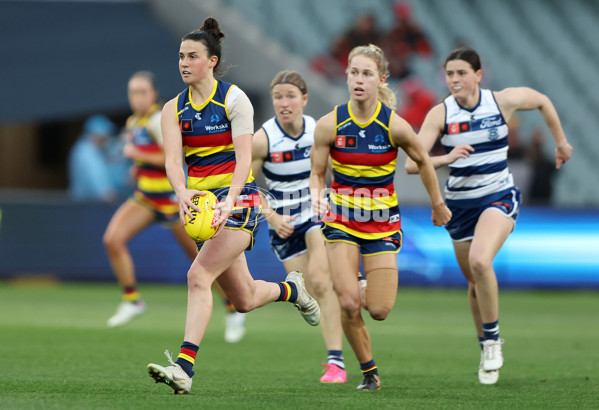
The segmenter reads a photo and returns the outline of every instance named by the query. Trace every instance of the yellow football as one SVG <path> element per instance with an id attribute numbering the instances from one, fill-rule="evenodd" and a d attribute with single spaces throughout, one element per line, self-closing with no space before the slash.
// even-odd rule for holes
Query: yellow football
<path id="1" fill-rule="evenodd" d="M 198 212 L 191 207 L 189 208 L 193 218 L 192 220 L 186 213 L 185 217 L 186 223 L 184 226 L 188 236 L 197 242 L 203 242 L 213 237 L 218 229 L 212 227 L 213 222 L 219 217 L 221 211 L 213 209 L 213 207 L 218 201 L 215 195 L 212 192 L 206 191 L 206 195 L 196 195 L 191 201 L 200 208 L 201 212 Z"/>

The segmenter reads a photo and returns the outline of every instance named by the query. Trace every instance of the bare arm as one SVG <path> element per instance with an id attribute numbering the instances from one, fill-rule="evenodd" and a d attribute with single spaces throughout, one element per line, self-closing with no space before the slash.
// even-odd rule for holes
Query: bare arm
<path id="1" fill-rule="evenodd" d="M 506 121 L 510 119 L 514 112 L 518 110 L 531 110 L 538 109 L 551 132 L 556 144 L 555 156 L 556 168 L 559 169 L 561 165 L 568 161 L 572 154 L 573 148 L 568 142 L 562 127 L 559 116 L 551 100 L 545 95 L 531 88 L 525 87 L 516 87 L 512 88 L 507 88 L 494 94 L 501 111 Z"/>
<path id="2" fill-rule="evenodd" d="M 428 113 L 418 134 L 418 140 L 427 153 L 429 153 L 436 141 L 442 133 L 445 125 L 445 106 L 441 103 L 436 106 Z M 467 158 L 474 150 L 470 145 L 466 144 L 457 145 L 449 154 L 430 157 L 432 164 L 435 169 L 451 164 L 460 158 Z M 420 171 L 415 161 L 408 157 L 405 164 L 405 169 L 408 174 L 416 174 Z"/>
<path id="3" fill-rule="evenodd" d="M 310 192 L 313 211 L 320 218 L 328 209 L 328 203 L 325 198 L 325 191 L 326 173 L 329 160 L 330 148 L 334 141 L 335 137 L 334 111 L 322 117 L 317 123 L 314 133 L 314 144 L 311 150 L 311 156 Z"/>
<path id="4" fill-rule="evenodd" d="M 409 124 L 399 116 L 394 115 L 391 128 L 391 136 L 395 145 L 401 147 L 415 164 L 429 196 L 432 207 L 432 219 L 434 225 L 439 226 L 446 224 L 451 219 L 451 212 L 446 206 L 439 188 L 436 172 L 432 162 L 424 147 L 420 144 L 415 133 Z"/>

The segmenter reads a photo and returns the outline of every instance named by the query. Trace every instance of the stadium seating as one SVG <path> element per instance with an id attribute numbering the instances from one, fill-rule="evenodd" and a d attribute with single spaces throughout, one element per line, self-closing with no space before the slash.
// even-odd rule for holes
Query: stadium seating
<path id="1" fill-rule="evenodd" d="M 599 175 L 599 145 L 594 131 L 599 128 L 599 118 L 594 111 L 599 104 L 599 95 L 592 86 L 599 71 L 599 43 L 593 39 L 599 38 L 599 3 L 580 0 L 565 2 L 554 0 L 505 0 L 501 1 L 471 0 L 405 0 L 411 5 L 413 17 L 428 35 L 435 52 L 433 59 L 414 58 L 411 64 L 412 71 L 441 98 L 447 93 L 439 70 L 447 53 L 462 42 L 480 51 L 486 73 L 484 85 L 494 90 L 510 86 L 530 86 L 546 94 L 551 98 L 560 114 L 566 134 L 575 148 L 575 157 L 556 177 L 555 204 L 565 206 L 589 206 L 599 204 L 599 187 L 580 180 L 581 175 Z M 393 21 L 393 0 L 366 2 L 359 0 L 263 0 L 222 0 L 220 4 L 238 9 L 247 19 L 249 23 L 257 25 L 270 39 L 282 43 L 283 48 L 305 59 L 326 51 L 334 39 L 350 27 L 360 13 L 370 12 L 374 14 L 382 30 L 388 29 Z M 535 126 L 545 126 L 539 113 L 521 114 L 522 136 L 529 135 Z M 548 155 L 553 155 L 553 145 L 548 131 L 545 127 L 548 141 L 546 147 Z"/>

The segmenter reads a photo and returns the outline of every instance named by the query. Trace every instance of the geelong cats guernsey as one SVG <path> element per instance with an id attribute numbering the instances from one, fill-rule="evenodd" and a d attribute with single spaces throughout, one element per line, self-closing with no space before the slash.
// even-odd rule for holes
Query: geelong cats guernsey
<path id="1" fill-rule="evenodd" d="M 460 144 L 470 144 L 475 150 L 466 158 L 460 158 L 450 165 L 450 174 L 445 186 L 445 197 L 448 205 L 463 208 L 475 208 L 490 203 L 509 192 L 514 186 L 513 178 L 507 166 L 508 137 L 508 127 L 501 113 L 491 90 L 481 89 L 480 93 L 479 104 L 472 109 L 467 109 L 459 105 L 453 96 L 449 96 L 444 100 L 446 115 L 444 134 L 440 141 L 448 154 L 454 147 Z"/>
<path id="2" fill-rule="evenodd" d="M 274 200 L 271 207 L 280 214 L 287 214 L 293 216 L 296 220 L 288 222 L 293 225 L 299 225 L 311 219 L 313 215 L 311 207 L 309 191 L 309 183 L 311 167 L 310 154 L 314 139 L 315 120 L 311 117 L 303 115 L 304 129 L 302 134 L 296 138 L 289 135 L 282 129 L 275 116 L 263 124 L 262 128 L 266 133 L 268 141 L 268 154 L 264 162 L 262 169 L 269 192 Z"/>
<path id="3" fill-rule="evenodd" d="M 324 220 L 326 224 L 360 238 L 373 240 L 383 238 L 401 230 L 400 212 L 393 183 L 398 149 L 393 144 L 390 137 L 390 129 L 393 111 L 379 101 L 376 111 L 366 123 L 359 123 L 351 112 L 351 103 L 335 107 L 336 125 L 336 138 L 330 150 L 332 160 L 334 181 L 331 188 L 330 201 L 331 208 Z"/>

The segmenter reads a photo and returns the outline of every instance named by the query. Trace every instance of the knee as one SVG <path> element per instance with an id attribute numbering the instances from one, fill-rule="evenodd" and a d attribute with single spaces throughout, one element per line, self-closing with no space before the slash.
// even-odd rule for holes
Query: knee
<path id="1" fill-rule="evenodd" d="M 360 316 L 361 304 L 359 298 L 357 300 L 351 297 L 346 297 L 342 296 L 339 300 L 340 304 L 340 308 L 344 316 L 350 320 Z"/>
<path id="2" fill-rule="evenodd" d="M 207 272 L 202 269 L 196 266 L 191 268 L 190 268 L 187 274 L 187 282 L 189 291 L 198 290 L 207 290 L 211 291 L 212 283 L 206 279 L 208 278 Z"/>
<path id="3" fill-rule="evenodd" d="M 367 309 L 370 315 L 374 320 L 381 321 L 386 319 L 389 314 L 391 310 L 390 308 L 384 306 L 370 305 L 369 305 Z"/>
<path id="4" fill-rule="evenodd" d="M 253 281 L 249 286 L 238 287 L 234 289 L 232 288 L 222 289 L 226 292 L 226 297 L 233 305 L 236 311 L 241 313 L 245 313 L 249 312 L 253 310 L 257 307 L 255 299 L 256 293 L 256 287 Z"/>
<path id="5" fill-rule="evenodd" d="M 108 233 L 105 233 L 102 238 L 103 244 L 106 249 L 108 253 L 115 253 L 125 248 L 125 242 L 116 235 Z"/>
<path id="6" fill-rule="evenodd" d="M 307 284 L 309 288 L 311 294 L 318 300 L 326 294 L 328 290 L 332 288 L 332 283 L 330 280 L 330 276 L 327 272 L 320 270 L 316 271 L 313 271 Z"/>
<path id="7" fill-rule="evenodd" d="M 480 255 L 470 255 L 469 260 L 469 264 L 471 272 L 475 277 L 482 275 L 490 269 L 492 269 L 492 261 Z"/>
<path id="8" fill-rule="evenodd" d="M 239 300 L 236 300 L 233 304 L 235 308 L 236 311 L 242 313 L 247 313 L 253 310 L 254 306 L 249 302 L 252 302 L 248 299 L 243 299 Z"/>

